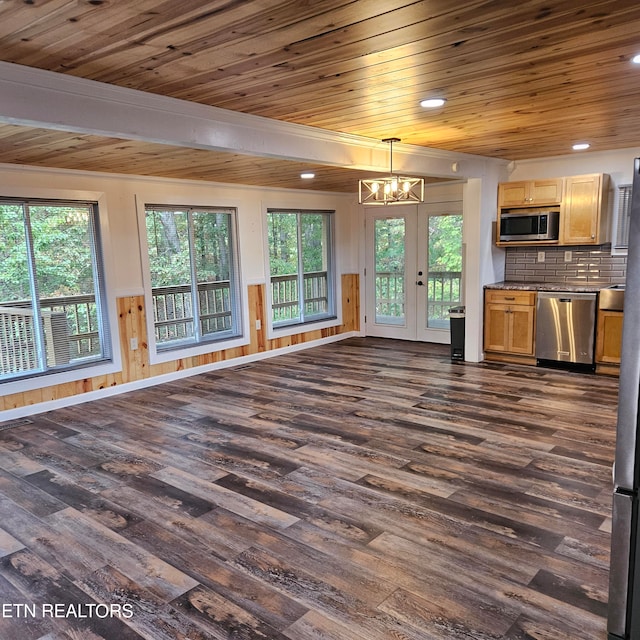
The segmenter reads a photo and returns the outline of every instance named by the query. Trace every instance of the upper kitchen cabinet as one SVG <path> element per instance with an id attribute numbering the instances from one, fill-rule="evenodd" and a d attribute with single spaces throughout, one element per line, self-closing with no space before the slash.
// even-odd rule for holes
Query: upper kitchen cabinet
<path id="1" fill-rule="evenodd" d="M 500 183 L 498 193 L 498 207 L 536 206 L 538 205 L 559 204 L 562 202 L 563 188 L 563 178 L 554 179 Z"/>
<path id="2" fill-rule="evenodd" d="M 560 235 L 559 244 L 568 245 L 578 245 L 601 244 L 608 240 L 608 208 L 609 176 L 605 174 L 590 174 L 565 178 L 565 187 L 560 214 Z"/>
<path id="3" fill-rule="evenodd" d="M 507 182 L 499 184 L 498 190 L 497 235 L 496 242 L 498 246 L 543 244 L 560 246 L 599 245 L 609 241 L 610 210 L 609 203 L 610 179 L 608 174 L 588 174 L 547 180 Z M 502 223 L 509 219 L 510 232 L 504 232 Z M 540 216 L 538 228 L 534 223 L 535 216 Z"/>

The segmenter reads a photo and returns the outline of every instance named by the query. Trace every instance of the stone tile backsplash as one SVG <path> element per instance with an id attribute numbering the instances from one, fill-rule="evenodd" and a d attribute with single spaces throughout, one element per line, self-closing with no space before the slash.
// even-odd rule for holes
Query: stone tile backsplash
<path id="1" fill-rule="evenodd" d="M 596 246 L 552 247 L 546 246 L 506 247 L 505 281 L 565 283 L 570 284 L 621 284 L 625 282 L 627 257 L 623 255 L 611 255 L 611 244 Z M 538 253 L 544 253 L 544 262 L 538 261 Z"/>

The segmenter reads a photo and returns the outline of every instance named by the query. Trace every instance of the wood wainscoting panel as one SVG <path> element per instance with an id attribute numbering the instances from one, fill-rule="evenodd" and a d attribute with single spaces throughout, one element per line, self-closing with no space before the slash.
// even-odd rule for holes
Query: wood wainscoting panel
<path id="1" fill-rule="evenodd" d="M 144 295 L 117 298 L 118 327 L 122 364 L 122 371 L 112 374 L 90 377 L 73 382 L 48 386 L 33 390 L 0 396 L 0 412 L 68 397 L 198 367 L 228 361 L 262 352 L 311 342 L 340 334 L 358 330 L 359 324 L 359 274 L 344 274 L 341 279 L 342 289 L 342 325 L 326 329 L 315 329 L 284 337 L 268 340 L 266 327 L 265 286 L 261 284 L 247 286 L 250 322 L 249 332 L 250 340 L 248 345 L 222 350 L 216 350 L 197 356 L 176 359 L 168 362 L 150 365 Z M 132 338 L 137 340 L 138 348 L 134 350 L 130 348 Z M 256 330 L 256 320 L 260 320 L 261 328 Z"/>

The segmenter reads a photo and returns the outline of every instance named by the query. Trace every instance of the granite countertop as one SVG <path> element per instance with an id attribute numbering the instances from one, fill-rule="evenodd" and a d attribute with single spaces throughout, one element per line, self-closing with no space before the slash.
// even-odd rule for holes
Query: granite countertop
<path id="1" fill-rule="evenodd" d="M 593 283 L 589 284 L 551 283 L 547 282 L 530 282 L 505 281 L 484 285 L 485 289 L 525 290 L 530 291 L 550 291 L 585 292 L 597 292 L 602 289 L 610 287 L 610 283 L 597 284 Z"/>

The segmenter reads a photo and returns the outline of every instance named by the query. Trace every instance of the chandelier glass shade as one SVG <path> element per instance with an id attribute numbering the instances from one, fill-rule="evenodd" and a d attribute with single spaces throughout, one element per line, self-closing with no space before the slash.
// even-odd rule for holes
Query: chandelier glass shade
<path id="1" fill-rule="evenodd" d="M 399 142 L 400 138 L 388 138 L 381 140 L 390 144 L 390 175 L 385 177 L 378 177 L 370 179 L 363 179 L 359 181 L 359 204 L 378 205 L 398 204 L 424 201 L 424 179 L 397 175 L 393 174 L 393 142 Z"/>

